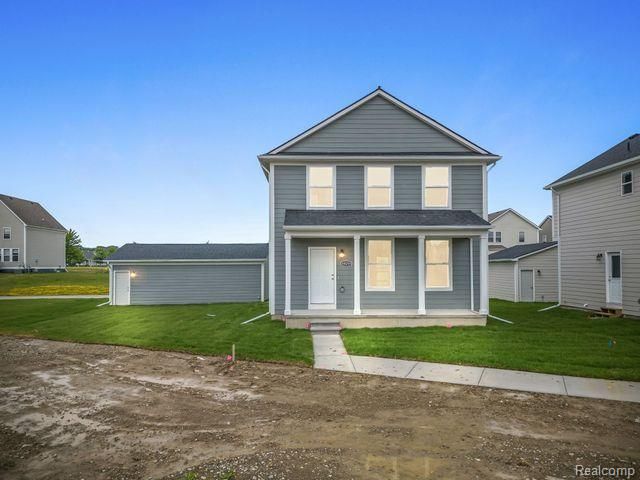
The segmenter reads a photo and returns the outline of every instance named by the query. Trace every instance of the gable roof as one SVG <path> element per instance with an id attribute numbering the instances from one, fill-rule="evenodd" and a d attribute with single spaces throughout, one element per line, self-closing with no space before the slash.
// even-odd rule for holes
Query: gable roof
<path id="1" fill-rule="evenodd" d="M 489 261 L 511 261 L 519 259 L 523 257 L 544 251 L 553 248 L 557 246 L 557 241 L 551 242 L 544 242 L 532 244 L 517 245 L 512 247 L 501 250 L 489 255 Z"/>
<path id="2" fill-rule="evenodd" d="M 377 100 L 382 100 L 392 105 L 398 110 L 411 117 L 418 126 L 422 125 L 438 132 L 459 147 L 457 151 L 437 152 L 426 152 L 412 151 L 408 152 L 394 151 L 389 153 L 401 155 L 433 155 L 445 153 L 452 156 L 459 155 L 485 157 L 496 162 L 500 157 L 493 154 L 477 145 L 414 108 L 405 103 L 378 87 L 377 89 L 298 135 L 265 154 L 259 156 L 261 161 L 266 160 L 271 156 L 288 154 L 287 150 L 338 121 L 365 104 Z M 315 154 L 323 154 L 356 155 L 365 153 L 349 151 L 332 152 L 322 151 Z M 403 143 L 398 136 L 398 149 L 410 142 Z M 376 137 L 372 135 L 366 139 L 375 141 Z M 298 154 L 308 154 L 311 152 L 292 152 Z M 365 155 L 372 155 L 368 151 Z"/>
<path id="3" fill-rule="evenodd" d="M 117 261 L 165 261 L 212 260 L 265 260 L 268 256 L 268 243 L 245 244 L 150 244 L 128 243 L 121 247 L 107 258 L 108 262 Z"/>
<path id="4" fill-rule="evenodd" d="M 37 202 L 32 201 L 6 195 L 0 193 L 0 201 L 6 205 L 25 225 L 64 231 L 66 230 L 44 207 Z"/>
<path id="5" fill-rule="evenodd" d="M 637 160 L 640 161 L 640 134 L 636 133 L 604 152 L 546 186 L 543 188 L 548 189 L 553 187 L 579 180 Z"/>
<path id="6" fill-rule="evenodd" d="M 501 210 L 488 214 L 488 219 L 490 223 L 492 223 L 500 218 L 504 215 L 510 212 L 521 218 L 524 221 L 528 223 L 538 230 L 540 230 L 540 227 L 520 213 L 515 210 L 511 208 Z"/>
<path id="7" fill-rule="evenodd" d="M 543 224 L 544 225 L 547 221 L 551 221 L 552 219 L 552 215 L 547 215 L 540 223 L 540 224 L 538 225 L 541 229 Z"/>

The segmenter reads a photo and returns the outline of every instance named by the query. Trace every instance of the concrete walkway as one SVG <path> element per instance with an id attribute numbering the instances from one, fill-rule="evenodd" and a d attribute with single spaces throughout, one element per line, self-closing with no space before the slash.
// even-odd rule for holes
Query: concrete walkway
<path id="1" fill-rule="evenodd" d="M 480 367 L 413 361 L 361 356 L 348 355 L 339 333 L 313 333 L 314 368 L 329 370 L 360 373 L 410 379 L 487 387 L 492 388 L 613 400 L 635 402 L 640 402 L 640 382 L 619 381 L 555 375 Z"/>
<path id="2" fill-rule="evenodd" d="M 40 295 L 38 296 L 0 296 L 0 300 L 22 300 L 45 299 L 108 299 L 108 295 Z"/>

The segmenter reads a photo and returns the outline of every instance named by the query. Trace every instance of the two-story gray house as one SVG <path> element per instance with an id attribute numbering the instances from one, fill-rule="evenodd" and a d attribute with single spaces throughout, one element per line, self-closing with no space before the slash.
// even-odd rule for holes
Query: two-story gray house
<path id="1" fill-rule="evenodd" d="M 270 220 L 269 259 L 269 295 L 270 313 L 285 319 L 288 327 L 302 327 L 311 320 L 320 318 L 339 320 L 343 327 L 371 326 L 484 325 L 488 311 L 488 232 L 491 226 L 487 220 L 487 167 L 501 159 L 383 90 L 378 89 L 258 158 L 269 183 Z"/>

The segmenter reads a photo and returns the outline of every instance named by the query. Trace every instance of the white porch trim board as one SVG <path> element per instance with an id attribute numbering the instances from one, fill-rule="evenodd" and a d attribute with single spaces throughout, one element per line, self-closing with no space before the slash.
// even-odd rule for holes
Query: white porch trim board
<path id="1" fill-rule="evenodd" d="M 291 315 L 291 234 L 285 234 L 285 304 L 284 315 Z"/>
<path id="2" fill-rule="evenodd" d="M 488 282 L 488 233 L 486 231 L 480 235 L 480 306 L 479 313 L 484 314 L 488 314 L 489 301 Z"/>
<path id="3" fill-rule="evenodd" d="M 425 235 L 419 235 L 418 238 L 418 314 L 426 314 L 425 303 L 425 239 Z"/>
<path id="4" fill-rule="evenodd" d="M 353 315 L 361 315 L 360 284 L 360 251 L 361 235 L 354 235 L 353 265 L 354 271 L 354 289 L 353 300 L 354 304 Z"/>

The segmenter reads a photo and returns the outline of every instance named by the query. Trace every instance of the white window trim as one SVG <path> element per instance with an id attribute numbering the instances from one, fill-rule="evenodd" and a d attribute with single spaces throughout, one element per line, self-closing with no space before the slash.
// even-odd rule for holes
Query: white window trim
<path id="1" fill-rule="evenodd" d="M 495 239 L 495 233 L 491 231 L 489 231 L 488 234 L 488 242 L 490 243 L 494 243 Z"/>
<path id="2" fill-rule="evenodd" d="M 521 243 L 526 244 L 526 232 L 524 231 L 518 231 L 518 243 Z M 520 234 L 522 234 L 522 240 L 520 240 Z"/>
<path id="3" fill-rule="evenodd" d="M 502 238 L 501 233 L 503 232 L 499 231 L 495 231 L 494 234 L 494 242 L 497 243 L 502 243 Z M 500 235 L 500 239 L 498 241 L 498 234 Z"/>
<path id="4" fill-rule="evenodd" d="M 365 238 L 365 251 L 364 253 L 365 257 L 364 261 L 365 277 L 365 292 L 395 292 L 395 238 L 391 237 L 376 237 L 374 238 Z M 387 240 L 391 242 L 391 286 L 386 288 L 372 287 L 369 284 L 369 271 L 368 244 L 370 240 Z"/>
<path id="5" fill-rule="evenodd" d="M 364 172 L 364 205 L 366 210 L 387 210 L 394 209 L 394 198 L 395 194 L 394 189 L 394 174 L 395 169 L 393 165 L 383 164 L 385 165 L 365 165 Z M 368 171 L 369 167 L 385 167 L 390 169 L 390 205 L 383 207 L 372 207 L 368 206 L 368 191 L 369 187 L 368 182 Z M 377 185 L 372 187 L 386 188 L 386 186 L 381 185 Z"/>
<path id="6" fill-rule="evenodd" d="M 0 260 L 4 263 L 10 263 L 11 261 L 11 248 L 2 248 L 0 251 L 2 254 L 1 258 Z M 5 260 L 5 255 L 7 251 L 9 260 Z"/>
<path id="7" fill-rule="evenodd" d="M 421 170 L 421 199 L 422 209 L 441 209 L 443 210 L 452 209 L 452 168 L 451 164 L 423 164 Z M 446 207 L 426 206 L 425 203 L 425 191 L 427 187 L 426 184 L 426 169 L 430 167 L 446 167 L 448 170 L 448 196 L 447 201 L 448 205 Z M 436 185 L 432 188 L 438 188 Z M 441 186 L 444 188 L 444 185 Z"/>
<path id="8" fill-rule="evenodd" d="M 628 171 L 625 171 L 621 173 L 621 179 L 620 190 L 621 196 L 633 195 L 634 191 L 634 187 L 633 182 L 634 177 L 632 169 Z M 631 187 L 631 192 L 627 193 L 624 193 L 624 185 L 625 185 L 630 183 Z M 624 182 L 624 175 L 626 174 L 630 174 L 631 176 L 631 181 L 629 182 Z"/>
<path id="9" fill-rule="evenodd" d="M 11 253 L 11 262 L 19 262 L 20 260 L 20 249 L 18 248 L 11 248 L 10 251 L 11 249 L 10 255 Z M 16 250 L 17 252 L 17 260 L 13 260 L 13 251 Z"/>
<path id="10" fill-rule="evenodd" d="M 12 231 L 11 226 L 4 226 L 2 232 L 2 236 L 3 240 L 11 240 L 12 238 Z M 5 238 L 5 230 L 7 230 L 8 228 L 9 236 L 8 238 Z"/>
<path id="11" fill-rule="evenodd" d="M 424 283 L 425 291 L 453 291 L 453 255 L 452 240 L 451 238 L 447 238 L 427 237 L 425 240 L 425 255 L 424 264 L 422 267 L 424 270 Z M 427 284 L 428 279 L 427 274 L 428 257 L 426 243 L 430 240 L 448 240 L 448 247 L 449 257 L 448 261 L 449 273 L 449 287 L 428 287 Z"/>
<path id="12" fill-rule="evenodd" d="M 305 177 L 306 189 L 306 206 L 307 210 L 335 210 L 336 208 L 337 175 L 336 164 L 330 165 L 326 164 L 310 165 L 307 164 L 306 167 Z M 333 192 L 332 201 L 332 207 L 316 207 L 310 206 L 310 190 L 309 179 L 310 177 L 309 170 L 314 167 L 321 167 L 327 168 L 327 167 L 332 169 L 332 188 Z"/>

